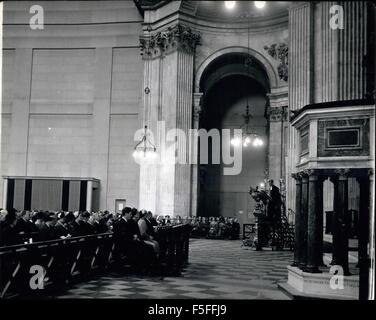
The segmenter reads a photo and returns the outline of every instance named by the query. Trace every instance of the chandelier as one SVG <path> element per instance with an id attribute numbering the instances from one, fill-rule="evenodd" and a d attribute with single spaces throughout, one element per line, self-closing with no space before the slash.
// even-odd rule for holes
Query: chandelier
<path id="1" fill-rule="evenodd" d="M 144 90 L 145 97 L 144 95 L 145 117 L 145 121 L 144 130 L 141 138 L 139 142 L 135 145 L 133 155 L 134 158 L 139 159 L 151 160 L 156 158 L 157 154 L 155 145 L 151 142 L 149 138 L 148 127 L 147 123 L 149 123 L 150 119 L 150 114 L 151 110 L 150 105 L 150 88 L 147 84 Z M 146 81 L 144 82 L 150 83 L 150 59 L 146 58 L 146 65 L 145 63 L 146 71 Z M 151 32 L 152 28 L 149 24 L 147 28 L 148 34 L 148 39 L 150 42 L 151 36 Z"/>
<path id="2" fill-rule="evenodd" d="M 242 138 L 236 137 L 232 139 L 231 140 L 231 145 L 235 146 L 236 147 L 240 145 L 241 143 L 244 147 L 249 147 L 247 146 L 251 145 L 254 147 L 260 147 L 264 144 L 263 141 L 259 135 L 253 131 L 250 125 L 250 120 L 252 116 L 249 111 L 249 107 L 248 102 L 246 106 L 246 111 L 244 115 L 243 114 L 244 120 L 244 124 L 240 127 L 242 130 Z"/>
<path id="3" fill-rule="evenodd" d="M 136 158 L 142 159 L 143 158 L 148 159 L 152 159 L 156 158 L 157 154 L 155 145 L 148 139 L 148 128 L 146 124 L 144 127 L 144 132 L 141 139 L 136 145 L 134 148 L 133 156 Z"/>
<path id="4" fill-rule="evenodd" d="M 248 101 L 248 95 L 246 95 L 246 107 L 245 114 L 243 114 L 244 124 L 240 127 L 242 130 L 242 138 L 236 137 L 231 139 L 230 143 L 235 147 L 238 146 L 243 145 L 243 147 L 248 147 L 250 144 L 254 147 L 261 147 L 264 143 L 260 136 L 251 128 L 250 121 L 252 117 L 249 110 L 250 109 Z M 244 62 L 247 69 L 247 74 L 249 78 L 250 75 L 250 67 L 252 63 L 252 59 L 250 57 L 250 28 L 248 25 L 248 54 Z"/>

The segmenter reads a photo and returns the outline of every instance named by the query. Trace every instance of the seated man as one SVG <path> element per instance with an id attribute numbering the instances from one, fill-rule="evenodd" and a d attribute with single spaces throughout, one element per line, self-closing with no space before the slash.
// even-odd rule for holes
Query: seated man
<path id="1" fill-rule="evenodd" d="M 22 239 L 19 236 L 15 227 L 16 225 L 17 219 L 16 215 L 15 210 L 9 210 L 6 214 L 2 224 L 0 226 L 0 246 L 9 246 L 18 244 L 22 243 Z"/>
<path id="2" fill-rule="evenodd" d="M 69 212 L 65 213 L 62 213 L 55 226 L 55 233 L 57 238 L 61 238 L 64 239 L 72 236 L 72 228 L 70 224 L 75 220 L 73 213 Z"/>
<path id="3" fill-rule="evenodd" d="M 31 238 L 35 237 L 36 233 L 37 235 L 38 230 L 37 226 L 31 221 L 31 213 L 30 211 L 22 210 L 20 213 L 19 218 L 17 221 L 15 228 L 18 233 L 24 242 L 29 240 Z"/>
<path id="4" fill-rule="evenodd" d="M 84 211 L 79 213 L 78 217 L 71 223 L 72 228 L 73 236 L 84 236 L 88 235 L 93 234 L 93 230 L 91 226 L 87 223 L 90 217 L 90 213 L 86 211 Z"/>
<path id="5" fill-rule="evenodd" d="M 136 213 L 130 207 L 126 207 L 122 209 L 121 218 L 115 222 L 114 221 L 113 229 L 115 237 L 115 242 L 117 246 L 118 250 L 117 254 L 119 259 L 122 255 L 126 255 L 127 259 L 132 266 L 136 268 L 137 271 L 142 271 L 142 269 L 149 267 L 151 264 L 154 256 L 152 246 L 147 245 L 141 240 L 141 236 L 139 228 L 137 223 L 132 215 Z"/>

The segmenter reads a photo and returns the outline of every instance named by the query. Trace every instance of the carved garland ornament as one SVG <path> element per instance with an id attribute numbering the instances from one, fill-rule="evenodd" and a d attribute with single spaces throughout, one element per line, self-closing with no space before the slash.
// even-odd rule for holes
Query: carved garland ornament
<path id="1" fill-rule="evenodd" d="M 196 46 L 201 44 L 201 36 L 199 32 L 194 31 L 190 28 L 182 25 L 181 24 L 177 24 L 150 36 L 142 36 L 140 39 L 141 54 L 144 59 L 153 58 L 158 56 L 167 54 L 178 49 L 178 50 L 182 50 L 188 53 L 194 53 Z"/>
<path id="2" fill-rule="evenodd" d="M 288 47 L 286 43 L 280 43 L 278 44 L 273 44 L 270 46 L 264 46 L 264 48 L 270 56 L 276 60 L 277 60 L 281 63 L 277 66 L 279 77 L 281 80 L 287 81 L 288 79 Z"/>

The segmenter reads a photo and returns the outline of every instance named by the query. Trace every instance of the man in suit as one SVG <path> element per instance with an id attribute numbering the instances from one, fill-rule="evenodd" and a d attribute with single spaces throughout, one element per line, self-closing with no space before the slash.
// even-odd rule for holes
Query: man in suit
<path id="1" fill-rule="evenodd" d="M 118 258 L 122 255 L 126 256 L 127 260 L 132 266 L 136 268 L 136 271 L 141 271 L 150 264 L 153 257 L 153 251 L 152 247 L 147 245 L 141 240 L 141 236 L 139 228 L 135 218 L 137 210 L 133 209 L 129 207 L 125 207 L 122 211 L 121 218 L 114 223 L 113 228 L 116 244 L 118 248 Z"/>
<path id="2" fill-rule="evenodd" d="M 23 240 L 24 241 L 28 241 L 29 238 L 31 238 L 35 237 L 38 232 L 38 228 L 36 226 L 31 220 L 31 213 L 30 211 L 22 210 L 20 214 L 15 227 L 20 236 Z"/>
<path id="3" fill-rule="evenodd" d="M 73 236 L 84 236 L 88 235 L 93 234 L 93 228 L 89 225 L 88 221 L 90 217 L 90 213 L 86 211 L 82 211 L 84 212 L 80 212 L 76 219 L 71 223 L 72 228 Z"/>
<path id="4" fill-rule="evenodd" d="M 277 224 L 280 222 L 281 216 L 281 196 L 280 191 L 278 187 L 274 185 L 274 181 L 273 180 L 269 180 L 270 192 L 270 198 L 268 204 L 268 215 L 269 219 L 274 223 L 272 224 Z"/>
<path id="5" fill-rule="evenodd" d="M 0 227 L 0 247 L 3 246 L 9 246 L 18 244 L 22 243 L 22 239 L 19 236 L 17 231 L 15 227 L 17 222 L 17 217 L 15 211 L 16 210 L 9 210 L 5 216 L 3 222 Z"/>

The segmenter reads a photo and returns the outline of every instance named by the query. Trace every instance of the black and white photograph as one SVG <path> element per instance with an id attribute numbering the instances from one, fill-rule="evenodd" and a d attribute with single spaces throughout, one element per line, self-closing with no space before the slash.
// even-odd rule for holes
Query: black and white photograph
<path id="1" fill-rule="evenodd" d="M 230 314 L 232 303 L 246 304 L 254 300 L 283 300 L 283 304 L 301 300 L 332 301 L 375 300 L 375 193 L 376 5 L 374 1 L 277 1 L 68 0 L 62 1 L 0 1 L 0 302 L 25 301 L 116 301 L 130 308 L 140 300 L 138 319 L 238 319 Z"/>

